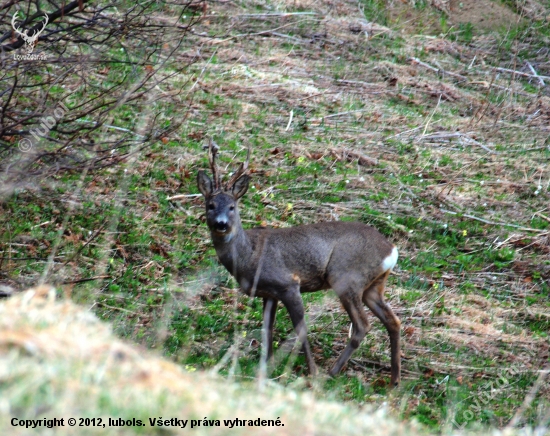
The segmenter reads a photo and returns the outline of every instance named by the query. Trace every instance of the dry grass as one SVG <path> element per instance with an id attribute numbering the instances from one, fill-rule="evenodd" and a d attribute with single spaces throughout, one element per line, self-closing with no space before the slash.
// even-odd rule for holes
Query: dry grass
<path id="1" fill-rule="evenodd" d="M 242 384 L 234 384 L 200 371 L 189 374 L 173 363 L 114 337 L 109 326 L 101 322 L 90 312 L 68 301 L 56 301 L 54 288 L 43 286 L 19 294 L 0 304 L 0 379 L 2 383 L 0 430 L 3 434 L 30 434 L 30 430 L 11 426 L 11 419 L 65 418 L 65 425 L 56 429 L 54 434 L 113 434 L 154 433 L 187 434 L 188 429 L 150 427 L 149 418 L 201 420 L 205 417 L 221 420 L 221 427 L 197 427 L 192 430 L 198 434 L 215 434 L 228 432 L 222 419 L 281 419 L 283 427 L 240 427 L 232 432 L 251 434 L 305 434 L 328 435 L 337 434 L 408 435 L 425 434 L 416 425 L 395 422 L 386 412 L 384 406 L 375 411 L 368 407 L 359 408 L 314 399 L 312 395 L 281 388 L 272 383 L 262 394 L 252 385 L 245 389 Z M 71 418 L 102 418 L 105 424 L 109 418 L 140 419 L 147 424 L 143 427 L 69 427 L 66 422 Z M 42 427 L 32 434 L 52 434 Z M 518 433 L 494 431 L 492 435 L 510 435 Z"/>
<path id="2" fill-rule="evenodd" d="M 234 384 L 202 372 L 187 373 L 173 363 L 115 338 L 108 325 L 101 322 L 90 312 L 68 301 L 55 302 L 55 290 L 46 286 L 26 291 L 0 304 L 0 379 L 2 383 L 0 430 L 1 434 L 29 434 L 31 431 L 13 427 L 10 423 L 12 418 L 25 419 L 56 418 L 102 418 L 106 423 L 108 418 L 139 419 L 147 423 L 145 427 L 121 428 L 61 427 L 56 429 L 56 434 L 124 434 L 138 432 L 146 434 L 162 433 L 158 427 L 151 428 L 148 418 L 172 418 L 201 420 L 205 417 L 221 420 L 221 427 L 196 427 L 193 431 L 199 434 L 227 433 L 222 419 L 281 419 L 283 427 L 247 427 L 234 429 L 235 433 L 258 434 L 355 434 L 359 432 L 384 435 L 420 434 L 413 425 L 400 424 L 387 417 L 384 410 L 360 410 L 338 404 L 314 400 L 312 396 L 278 388 L 276 384 L 272 385 L 263 393 Z M 168 428 L 170 434 L 186 434 L 190 429 Z M 38 434 L 47 434 L 46 429 L 40 428 Z"/>

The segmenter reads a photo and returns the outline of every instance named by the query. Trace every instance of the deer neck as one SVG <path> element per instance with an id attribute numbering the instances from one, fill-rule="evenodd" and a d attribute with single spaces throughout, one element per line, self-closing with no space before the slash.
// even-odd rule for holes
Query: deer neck
<path id="1" fill-rule="evenodd" d="M 248 263 L 253 254 L 252 243 L 242 227 L 240 219 L 238 221 L 234 224 L 233 229 L 228 235 L 219 236 L 212 234 L 213 243 L 218 257 L 221 262 L 233 276 L 238 277 L 239 265 L 244 265 Z"/>

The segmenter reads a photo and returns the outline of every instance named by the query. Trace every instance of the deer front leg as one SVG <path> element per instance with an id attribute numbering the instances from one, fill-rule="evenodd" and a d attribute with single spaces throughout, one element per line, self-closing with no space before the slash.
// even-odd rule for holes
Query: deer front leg
<path id="1" fill-rule="evenodd" d="M 263 298 L 263 315 L 262 338 L 263 341 L 262 346 L 262 358 L 266 361 L 270 359 L 273 355 L 273 329 L 276 315 L 277 305 L 277 300 L 270 298 Z"/>
<path id="2" fill-rule="evenodd" d="M 264 385 L 267 374 L 267 364 L 273 353 L 273 326 L 274 324 L 277 306 L 277 300 L 270 298 L 263 298 L 263 314 L 262 337 L 261 357 L 260 360 L 259 374 L 260 386 Z"/>
<path id="3" fill-rule="evenodd" d="M 317 369 L 312 355 L 307 337 L 307 330 L 304 318 L 305 312 L 299 286 L 300 285 L 296 284 L 288 288 L 281 296 L 281 300 L 287 309 L 291 318 L 295 330 L 298 337 L 297 339 L 302 343 L 302 348 L 304 352 L 310 375 L 317 375 Z"/>

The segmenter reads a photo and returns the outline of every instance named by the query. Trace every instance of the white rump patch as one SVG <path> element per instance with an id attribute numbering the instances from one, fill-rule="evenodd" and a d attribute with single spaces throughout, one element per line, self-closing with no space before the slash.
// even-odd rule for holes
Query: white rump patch
<path id="1" fill-rule="evenodd" d="M 398 251 L 396 247 L 394 246 L 390 254 L 386 257 L 382 263 L 382 268 L 384 272 L 392 270 L 396 264 L 398 259 Z"/>

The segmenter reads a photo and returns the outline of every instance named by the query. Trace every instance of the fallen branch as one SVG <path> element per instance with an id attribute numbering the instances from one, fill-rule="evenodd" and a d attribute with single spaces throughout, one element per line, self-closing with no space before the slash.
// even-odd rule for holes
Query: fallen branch
<path id="1" fill-rule="evenodd" d="M 495 70 L 521 76 L 535 78 L 545 79 L 550 80 L 550 76 L 532 75 L 534 74 L 525 73 L 520 71 L 508 69 L 506 68 L 497 67 L 493 67 Z"/>
<path id="2" fill-rule="evenodd" d="M 322 120 L 337 117 L 344 115 L 348 115 L 353 113 L 364 112 L 371 110 L 372 109 L 358 109 L 360 110 L 355 110 L 342 112 L 334 114 L 332 114 L 322 117 Z"/>
<path id="3" fill-rule="evenodd" d="M 442 139 L 455 138 L 463 138 L 468 142 L 472 144 L 476 145 L 482 148 L 486 151 L 493 154 L 497 154 L 497 152 L 489 148 L 483 144 L 476 140 L 461 132 L 439 132 L 423 136 L 419 139 L 426 140 Z"/>
<path id="4" fill-rule="evenodd" d="M 550 222 L 550 218 L 545 215 L 543 215 L 543 214 L 539 212 L 535 212 L 534 215 L 538 216 L 543 219 L 549 222 Z"/>
<path id="5" fill-rule="evenodd" d="M 210 43 L 211 45 L 224 43 L 233 39 L 237 39 L 243 37 L 259 36 L 266 34 L 271 34 L 280 29 L 299 24 L 305 22 L 309 22 L 313 21 L 317 22 L 322 20 L 312 19 L 305 19 L 285 24 L 272 29 L 267 30 L 258 32 L 240 34 L 231 36 L 220 40 L 212 40 Z"/>
<path id="6" fill-rule="evenodd" d="M 411 56 L 408 60 L 412 62 L 413 64 L 417 64 L 438 74 L 444 74 L 464 80 L 469 80 L 465 76 L 445 70 L 438 68 L 432 66 L 426 63 L 421 61 L 417 58 Z"/>
<path id="7" fill-rule="evenodd" d="M 531 64 L 528 62 L 527 61 L 527 65 L 533 74 L 538 80 L 541 86 L 544 87 L 546 86 L 544 81 L 538 74 Z"/>
<path id="8" fill-rule="evenodd" d="M 282 18 L 290 16 L 301 15 L 318 15 L 317 12 L 309 12 L 305 11 L 307 12 L 295 12 L 273 13 L 269 13 L 247 14 L 239 14 L 232 17 L 236 17 L 259 18 L 278 17 L 282 17 Z"/>

